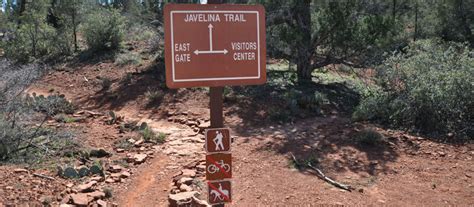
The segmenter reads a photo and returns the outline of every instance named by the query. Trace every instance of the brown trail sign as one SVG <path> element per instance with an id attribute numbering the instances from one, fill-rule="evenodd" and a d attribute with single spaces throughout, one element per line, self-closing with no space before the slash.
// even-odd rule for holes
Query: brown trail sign
<path id="1" fill-rule="evenodd" d="M 205 131 L 206 141 L 205 148 L 208 153 L 225 152 L 229 152 L 231 147 L 231 142 L 230 133 L 228 128 L 222 128 L 218 129 L 208 129 Z"/>
<path id="2" fill-rule="evenodd" d="M 211 205 L 224 203 L 231 202 L 232 200 L 231 182 L 226 180 L 227 181 L 220 181 L 208 182 L 208 201 Z"/>
<path id="3" fill-rule="evenodd" d="M 220 180 L 225 179 L 232 178 L 232 155 L 229 153 L 216 153 L 212 154 L 207 154 L 206 157 L 206 179 L 209 180 Z"/>
<path id="4" fill-rule="evenodd" d="M 234 85 L 257 85 L 266 83 L 266 46 L 265 11 L 262 5 L 235 5 L 219 4 L 224 0 L 208 0 L 209 3 L 217 3 L 208 5 L 184 4 L 167 4 L 164 9 L 165 29 L 165 49 L 166 83 L 169 88 L 180 88 L 206 86 L 210 86 L 210 111 L 211 129 L 206 131 L 206 151 L 213 154 L 206 155 L 206 179 L 214 182 L 208 182 L 209 190 L 209 203 L 222 205 L 231 201 L 231 182 L 223 179 L 230 179 L 232 175 L 232 156 L 230 152 L 231 139 L 228 129 L 223 129 L 223 86 Z"/>
<path id="5" fill-rule="evenodd" d="M 168 4 L 165 7 L 165 57 L 167 86 L 173 88 L 207 86 L 250 85 L 263 84 L 266 80 L 265 13 L 263 6 L 255 5 L 228 5 L 224 4 L 214 5 Z"/>

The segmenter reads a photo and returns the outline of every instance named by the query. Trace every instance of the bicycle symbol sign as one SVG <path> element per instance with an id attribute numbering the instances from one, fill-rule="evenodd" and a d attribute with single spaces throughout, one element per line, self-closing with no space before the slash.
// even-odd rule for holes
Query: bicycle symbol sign
<path id="1" fill-rule="evenodd" d="M 206 155 L 206 179 L 209 180 L 220 180 L 230 178 L 232 177 L 232 165 L 231 154 L 223 153 L 216 153 L 214 154 L 210 154 Z"/>

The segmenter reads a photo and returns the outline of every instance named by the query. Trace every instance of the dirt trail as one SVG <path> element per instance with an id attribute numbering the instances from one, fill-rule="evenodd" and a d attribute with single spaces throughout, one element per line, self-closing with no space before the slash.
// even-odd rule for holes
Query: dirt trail
<path id="1" fill-rule="evenodd" d="M 474 169 L 472 165 L 474 154 L 474 144 L 454 145 L 441 143 L 400 131 L 379 128 L 373 125 L 351 122 L 349 118 L 334 116 L 299 119 L 293 123 L 281 124 L 256 120 L 255 115 L 258 111 L 241 106 L 229 104 L 226 107 L 226 125 L 231 128 L 231 134 L 235 139 L 232 149 L 233 153 L 233 202 L 230 206 L 294 206 L 323 204 L 330 205 L 343 205 L 438 206 L 442 205 L 465 206 L 474 206 Z M 147 122 L 152 129 L 169 134 L 167 140 L 147 163 L 138 165 L 130 180 L 115 186 L 113 201 L 117 201 L 120 206 L 168 206 L 168 198 L 172 185 L 173 176 L 189 164 L 204 159 L 203 136 L 185 124 L 194 119 L 208 119 L 207 93 L 198 91 L 178 92 L 172 96 L 173 100 L 157 107 L 148 108 L 143 102 L 144 96 L 139 96 L 150 85 L 156 84 L 156 80 L 137 77 L 136 85 L 127 85 L 125 93 L 120 87 L 115 87 L 117 93 L 123 93 L 124 97 L 117 100 L 99 99 L 105 96 L 97 91 L 99 86 L 83 80 L 86 75 L 90 81 L 98 75 L 92 67 L 70 73 L 57 72 L 42 82 L 45 84 L 35 90 L 38 94 L 44 94 L 51 89 L 57 92 L 65 93 L 67 98 L 74 100 L 81 100 L 88 109 L 105 111 L 112 110 L 129 120 Z M 120 137 L 115 126 L 96 124 L 103 121 L 98 120 L 84 125 L 96 133 L 88 132 L 84 139 L 97 147 L 107 145 L 112 149 L 112 143 Z M 343 191 L 320 180 L 308 170 L 295 168 L 288 157 L 291 152 L 300 160 L 314 162 L 326 175 L 340 182 L 352 185 L 357 190 L 350 192 Z M 354 139 L 355 134 L 366 128 L 370 128 L 384 135 L 385 139 L 374 146 L 363 146 Z M 167 116 L 170 109 L 187 112 L 176 116 L 181 120 L 170 122 Z M 121 76 L 114 67 L 105 67 L 102 73 L 113 74 L 117 81 Z M 268 103 L 260 102 L 261 107 Z"/>
<path id="2" fill-rule="evenodd" d="M 119 201 L 119 205 L 122 206 L 132 207 L 137 206 L 165 206 L 168 202 L 166 198 L 168 194 L 167 184 L 169 183 L 169 178 L 165 176 L 164 171 L 167 162 L 169 162 L 166 156 L 161 155 L 156 157 L 152 160 L 150 164 L 142 168 L 137 172 L 139 176 L 136 176 L 129 186 L 122 192 L 118 195 Z"/>
<path id="3" fill-rule="evenodd" d="M 180 171 L 182 167 L 192 161 L 198 161 L 204 157 L 203 144 L 203 135 L 194 132 L 189 128 L 183 125 L 174 124 L 163 121 L 158 121 L 141 117 L 140 122 L 146 121 L 151 128 L 156 131 L 168 134 L 167 142 L 161 146 L 161 151 L 158 156 L 151 160 L 149 164 L 139 169 L 137 174 L 126 188 L 117 193 L 119 200 L 119 206 L 164 206 L 168 205 L 168 196 L 174 174 Z M 127 114 L 131 120 L 135 118 L 131 114 Z"/>

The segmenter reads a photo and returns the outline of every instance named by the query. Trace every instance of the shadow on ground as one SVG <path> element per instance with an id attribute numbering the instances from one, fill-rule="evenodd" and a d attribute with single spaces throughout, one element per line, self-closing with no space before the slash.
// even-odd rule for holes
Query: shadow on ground
<path id="1" fill-rule="evenodd" d="M 381 173 L 390 173 L 389 163 L 396 161 L 399 156 L 395 148 L 387 142 L 381 142 L 374 146 L 365 145 L 358 142 L 354 137 L 364 126 L 352 123 L 349 117 L 352 111 L 359 101 L 359 94 L 342 83 L 322 84 L 313 82 L 300 85 L 291 83 L 292 78 L 283 72 L 276 72 L 272 71 L 268 73 L 269 81 L 267 85 L 255 87 L 233 87 L 233 93 L 242 95 L 227 101 L 228 110 L 226 115 L 234 115 L 239 117 L 243 120 L 235 126 L 236 133 L 244 137 L 253 137 L 243 141 L 248 142 L 257 137 L 264 137 L 263 144 L 259 145 L 259 150 L 273 151 L 288 156 L 292 153 L 300 162 L 310 162 L 329 175 L 342 172 L 350 172 L 370 176 L 374 176 Z M 292 90 L 300 91 L 300 97 L 311 96 L 316 93 L 323 94 L 327 101 L 312 108 L 301 104 L 298 99 L 296 109 L 292 108 L 291 101 L 286 94 Z"/>
<path id="2" fill-rule="evenodd" d="M 349 119 L 345 118 L 331 117 L 333 118 L 310 118 L 302 120 L 298 120 L 295 124 L 277 124 L 253 130 L 249 130 L 248 126 L 241 125 L 236 127 L 236 132 L 247 138 L 243 142 L 249 142 L 257 137 L 264 137 L 257 150 L 271 151 L 287 156 L 290 162 L 292 161 L 291 154 L 294 155 L 300 164 L 311 163 L 330 176 L 336 176 L 337 174 L 346 172 L 355 173 L 365 177 L 372 176 L 376 176 L 381 173 L 383 174 L 394 173 L 388 165 L 396 161 L 399 155 L 395 148 L 387 142 L 381 142 L 374 145 L 368 145 L 360 143 L 356 139 L 356 134 L 365 127 L 361 125 L 353 125 Z M 299 168 L 303 173 L 308 169 Z"/>

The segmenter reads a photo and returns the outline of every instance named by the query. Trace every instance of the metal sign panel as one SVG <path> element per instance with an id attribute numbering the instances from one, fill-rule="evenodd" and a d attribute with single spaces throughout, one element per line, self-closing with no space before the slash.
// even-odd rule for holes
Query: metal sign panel
<path id="1" fill-rule="evenodd" d="M 214 154 L 210 154 L 206 155 L 206 179 L 209 180 L 220 180 L 225 179 L 232 178 L 232 155 L 227 153 L 216 153 Z"/>
<path id="2" fill-rule="evenodd" d="M 205 146 L 206 150 L 208 153 L 229 152 L 231 148 L 231 140 L 230 133 L 228 128 L 220 128 L 218 129 L 207 129 L 205 132 L 206 138 L 206 142 Z"/>
<path id="3" fill-rule="evenodd" d="M 166 4 L 165 9 L 165 57 L 167 86 L 171 88 L 210 86 L 211 87 L 233 85 L 251 85 L 264 84 L 266 80 L 265 13 L 264 7 L 260 5 L 231 5 L 227 4 L 211 5 L 181 4 Z"/>
<path id="4" fill-rule="evenodd" d="M 229 181 L 216 181 L 214 182 L 208 182 L 208 201 L 210 205 L 225 203 L 230 203 L 232 200 L 231 182 Z"/>

